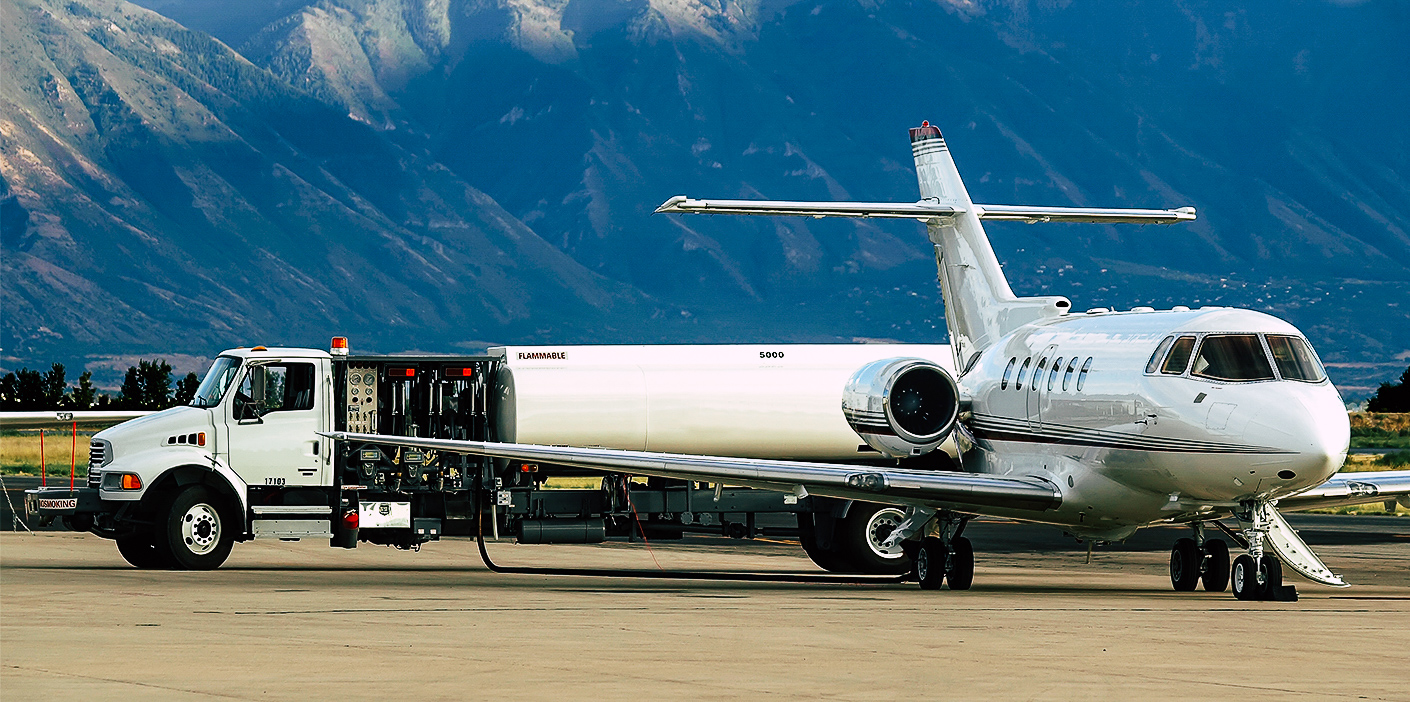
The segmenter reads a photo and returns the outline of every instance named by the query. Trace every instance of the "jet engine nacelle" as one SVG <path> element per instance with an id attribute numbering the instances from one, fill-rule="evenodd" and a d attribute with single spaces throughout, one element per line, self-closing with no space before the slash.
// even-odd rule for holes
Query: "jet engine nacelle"
<path id="1" fill-rule="evenodd" d="M 960 408 L 958 387 L 953 378 L 936 363 L 921 358 L 891 358 L 869 363 L 856 372 L 846 384 L 842 405 L 844 415 L 851 426 L 869 446 L 886 456 L 896 458 L 923 455 L 937 448 L 950 434 L 956 425 Z"/>

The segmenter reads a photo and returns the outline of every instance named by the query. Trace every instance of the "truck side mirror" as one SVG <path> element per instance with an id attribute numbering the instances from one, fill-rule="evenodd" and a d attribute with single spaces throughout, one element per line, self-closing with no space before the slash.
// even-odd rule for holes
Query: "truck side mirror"
<path id="1" fill-rule="evenodd" d="M 249 423 L 262 423 L 262 418 L 257 405 L 247 397 L 242 394 L 237 393 L 233 401 L 233 405 L 234 415 L 238 423 L 242 424 Z"/>

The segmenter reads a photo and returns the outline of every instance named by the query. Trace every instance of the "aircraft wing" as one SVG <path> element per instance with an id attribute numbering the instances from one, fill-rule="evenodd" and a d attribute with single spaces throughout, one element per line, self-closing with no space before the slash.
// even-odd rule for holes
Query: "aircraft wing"
<path id="1" fill-rule="evenodd" d="M 699 200 L 680 195 L 671 198 L 656 209 L 656 213 L 713 214 L 736 214 L 782 216 L 926 219 L 956 215 L 964 210 L 925 200 L 912 203 L 824 202 L 737 200 Z M 1173 210 L 1049 207 L 1010 205 L 976 205 L 972 206 L 979 219 L 1001 221 L 1166 224 L 1195 220 L 1195 208 L 1185 207 Z"/>
<path id="2" fill-rule="evenodd" d="M 0 412 L 0 429 L 9 430 L 17 429 L 70 428 L 76 423 L 80 428 L 97 429 L 108 427 L 136 418 L 152 414 L 152 411 L 35 411 L 33 412 Z"/>
<path id="3" fill-rule="evenodd" d="M 322 434 L 334 440 L 399 446 L 575 467 L 609 472 L 726 483 L 793 493 L 801 496 L 813 495 L 983 513 L 990 507 L 1040 512 L 1060 506 L 1061 494 L 1055 485 L 1035 477 L 1005 477 L 942 471 L 923 471 L 850 465 L 688 455 L 593 448 L 579 448 L 335 432 Z"/>
<path id="4" fill-rule="evenodd" d="M 1298 494 L 1278 499 L 1278 510 L 1283 511 L 1295 511 L 1381 502 L 1397 501 L 1404 506 L 1410 507 L 1410 470 L 1395 471 L 1378 471 L 1339 473 L 1320 485 Z"/>

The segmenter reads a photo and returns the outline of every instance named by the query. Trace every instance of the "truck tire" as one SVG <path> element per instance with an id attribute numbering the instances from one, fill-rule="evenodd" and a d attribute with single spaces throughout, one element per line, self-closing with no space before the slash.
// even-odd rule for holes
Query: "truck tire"
<path id="1" fill-rule="evenodd" d="M 905 512 L 901 509 L 893 506 L 861 502 L 853 502 L 846 517 L 838 522 L 836 536 L 839 554 L 851 565 L 852 572 L 874 575 L 898 575 L 910 572 L 913 568 L 911 557 L 901 554 L 892 555 L 882 552 L 880 547 L 890 533 L 906 519 Z"/>
<path id="2" fill-rule="evenodd" d="M 235 525 L 230 522 L 230 513 L 221 497 L 206 486 L 192 485 L 175 494 L 164 513 L 159 515 L 158 548 L 164 546 L 169 550 L 174 568 L 190 570 L 208 570 L 218 568 L 227 558 L 233 545 Z"/>
<path id="3" fill-rule="evenodd" d="M 128 563 L 139 569 L 163 569 L 172 567 L 172 559 L 169 552 L 161 548 L 151 531 L 142 531 L 116 537 L 117 550 Z"/>

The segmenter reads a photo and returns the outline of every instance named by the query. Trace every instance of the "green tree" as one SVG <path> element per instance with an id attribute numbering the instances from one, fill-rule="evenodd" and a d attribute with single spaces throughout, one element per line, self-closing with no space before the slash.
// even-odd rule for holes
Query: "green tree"
<path id="1" fill-rule="evenodd" d="M 193 372 L 190 372 L 177 383 L 174 394 L 173 401 L 174 405 L 188 405 L 194 398 L 200 383 L 199 377 Z"/>
<path id="2" fill-rule="evenodd" d="M 38 371 L 22 368 L 16 375 L 16 395 L 18 399 L 17 410 L 24 411 L 42 410 L 45 396 L 43 375 Z"/>
<path id="3" fill-rule="evenodd" d="M 1375 394 L 1368 401 L 1367 410 L 1373 412 L 1410 412 L 1410 367 L 1401 375 L 1399 383 L 1382 383 Z"/>
<path id="4" fill-rule="evenodd" d="M 172 405 L 171 393 L 171 367 L 165 360 L 159 359 L 151 361 L 139 361 L 138 372 L 142 379 L 143 393 L 143 409 L 161 410 Z"/>
<path id="5" fill-rule="evenodd" d="M 77 410 L 87 410 L 92 408 L 97 398 L 97 392 L 91 381 L 92 373 L 86 370 L 80 375 L 78 384 L 73 389 L 70 394 L 70 405 Z"/>
<path id="6" fill-rule="evenodd" d="M 117 402 L 119 408 L 125 410 L 134 410 L 142 408 L 143 390 L 142 379 L 136 366 L 130 366 L 126 371 Z"/>
<path id="7" fill-rule="evenodd" d="M 19 409 L 18 384 L 15 373 L 11 372 L 0 378 L 0 411 L 14 411 Z"/>
<path id="8" fill-rule="evenodd" d="M 63 408 L 66 404 L 67 387 L 65 366 L 60 363 L 53 363 L 50 370 L 42 375 L 42 407 L 35 408 L 46 410 Z"/>
<path id="9" fill-rule="evenodd" d="M 125 375 L 117 404 L 123 409 L 136 410 L 160 410 L 172 406 L 171 367 L 164 359 L 158 359 L 149 361 L 144 359 L 136 366 L 130 366 Z"/>

